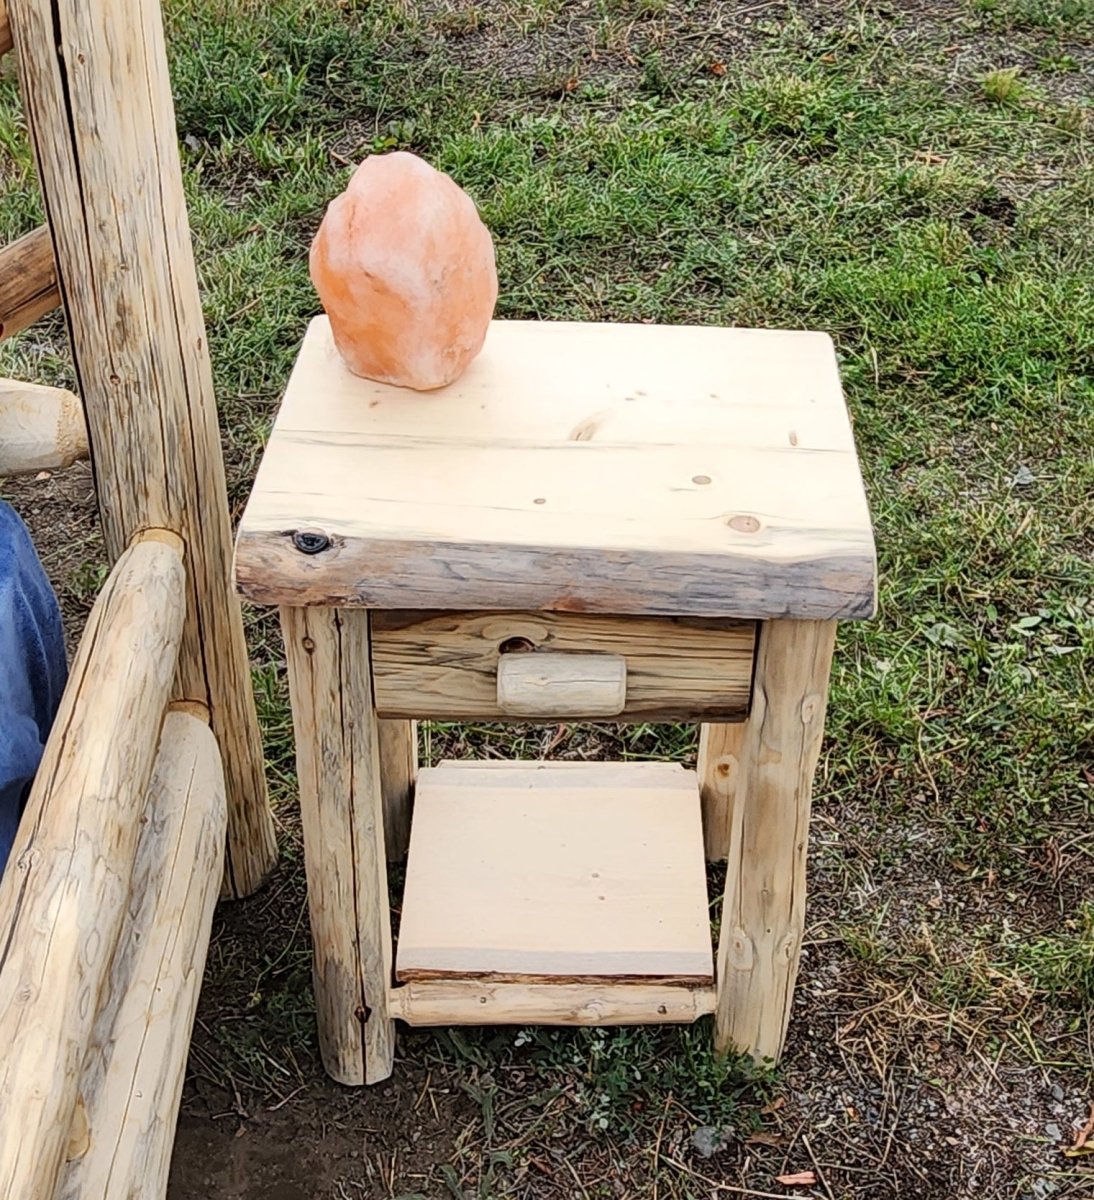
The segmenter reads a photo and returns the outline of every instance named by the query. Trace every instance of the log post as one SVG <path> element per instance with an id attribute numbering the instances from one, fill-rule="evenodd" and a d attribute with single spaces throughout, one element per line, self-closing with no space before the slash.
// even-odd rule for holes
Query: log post
<path id="1" fill-rule="evenodd" d="M 77 396 L 64 389 L 0 378 L 0 477 L 61 469 L 88 457 L 89 451 L 82 406 Z"/>
<path id="2" fill-rule="evenodd" d="M 86 416 L 107 553 L 116 558 L 136 531 L 154 526 L 179 532 L 188 548 L 188 605 L 175 697 L 207 704 L 223 759 L 229 804 L 226 891 L 243 896 L 259 886 L 274 863 L 276 853 L 241 615 L 230 581 L 231 535 L 209 356 L 187 220 L 160 8 L 156 0 L 8 0 L 19 60 L 25 109 L 56 254 L 57 273 L 68 320 L 74 362 Z"/>
<path id="3" fill-rule="evenodd" d="M 380 720 L 378 724 L 381 784 L 383 801 L 385 844 L 386 857 L 390 862 L 400 861 L 406 857 L 409 844 L 414 789 L 418 768 L 417 722 L 412 720 Z"/>
<path id="4" fill-rule="evenodd" d="M 712 862 L 726 860 L 728 853 L 731 818 L 739 773 L 741 748 L 745 727 L 745 723 L 703 723 L 700 732 L 697 770 L 700 785 L 705 852 L 707 860 Z"/>
<path id="5" fill-rule="evenodd" d="M 338 1082 L 354 1085 L 383 1081 L 392 1071 L 395 1035 L 387 999 L 392 980 L 392 943 L 385 858 L 378 729 L 372 698 L 368 612 L 360 609 L 281 608 L 295 737 L 309 910 L 313 943 L 313 970 L 320 1049 L 325 1069 Z"/>
<path id="6" fill-rule="evenodd" d="M 750 1053 L 757 1061 L 778 1060 L 784 1044 L 804 932 L 806 860 L 813 777 L 821 746 L 836 622 L 779 619 L 760 624 L 752 707 L 743 738 L 738 789 L 733 805 L 726 883 L 718 953 L 715 1039 L 718 1050 L 734 1048 Z"/>
<path id="7" fill-rule="evenodd" d="M 74 1113 L 81 1068 L 123 923 L 143 807 L 181 641 L 185 608 L 185 572 L 177 540 L 164 533 L 165 540 L 139 541 L 121 556 L 93 608 L 0 885 L 0 1175 L 0 1197 L 52 1198 Z"/>
<path id="8" fill-rule="evenodd" d="M 0 340 L 14 335 L 60 305 L 61 297 L 58 288 L 53 249 L 48 228 L 42 226 L 0 249 Z M 3 36 L 3 29 L 0 25 L 0 40 Z"/>
<path id="9" fill-rule="evenodd" d="M 146 816 L 136 853 L 129 904 L 110 973 L 107 996 L 96 1020 L 79 1087 L 80 1103 L 56 1200 L 161 1200 L 165 1196 L 190 1038 L 223 868 L 226 816 L 223 775 L 216 741 L 206 723 L 184 712 L 169 712 L 165 719 L 145 808 Z"/>

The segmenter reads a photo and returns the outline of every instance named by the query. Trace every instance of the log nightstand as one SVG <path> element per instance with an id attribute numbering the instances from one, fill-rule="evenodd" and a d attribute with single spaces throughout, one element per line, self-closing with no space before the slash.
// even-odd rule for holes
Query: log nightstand
<path id="1" fill-rule="evenodd" d="M 686 1022 L 714 1012 L 716 1045 L 777 1059 L 784 1042 L 803 933 L 805 869 L 812 778 L 820 747 L 836 621 L 872 617 L 877 590 L 874 539 L 832 344 L 822 333 L 495 321 L 484 351 L 461 380 L 437 393 L 415 394 L 352 376 L 336 354 L 325 317 L 309 326 L 239 531 L 234 577 L 242 596 L 281 609 L 295 729 L 321 1049 L 328 1072 L 344 1084 L 374 1083 L 392 1072 L 395 1017 L 413 1024 Z M 699 772 L 666 763 L 449 762 L 417 772 L 415 719 L 701 721 Z M 729 858 L 717 961 L 710 935 L 704 858 Z M 398 953 L 393 958 L 386 865 L 410 844 Z"/>

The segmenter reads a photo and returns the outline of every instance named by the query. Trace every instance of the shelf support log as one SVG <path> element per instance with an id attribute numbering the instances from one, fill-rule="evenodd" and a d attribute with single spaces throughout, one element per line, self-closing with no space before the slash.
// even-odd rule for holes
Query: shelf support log
<path id="1" fill-rule="evenodd" d="M 378 721 L 381 785 L 383 801 L 385 848 L 387 860 L 394 862 L 401 861 L 406 857 L 409 846 L 414 789 L 418 768 L 417 721 L 396 719 Z"/>
<path id="2" fill-rule="evenodd" d="M 701 725 L 697 769 L 700 784 L 705 852 L 708 861 L 725 861 L 728 855 L 730 826 L 739 773 L 741 748 L 746 724 L 742 723 L 705 723 Z"/>

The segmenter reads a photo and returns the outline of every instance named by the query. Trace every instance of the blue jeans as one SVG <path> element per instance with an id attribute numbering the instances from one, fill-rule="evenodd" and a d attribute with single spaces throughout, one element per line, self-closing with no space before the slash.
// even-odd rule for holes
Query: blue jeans
<path id="1" fill-rule="evenodd" d="M 64 688 L 67 673 L 60 615 L 57 601 L 39 561 L 26 527 L 8 504 L 0 500 L 0 874 L 5 866 L 25 802 Z"/>

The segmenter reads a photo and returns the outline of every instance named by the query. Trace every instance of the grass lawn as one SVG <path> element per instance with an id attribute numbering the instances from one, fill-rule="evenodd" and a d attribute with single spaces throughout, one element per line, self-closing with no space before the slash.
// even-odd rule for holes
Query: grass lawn
<path id="1" fill-rule="evenodd" d="M 364 1093 L 326 1083 L 317 1060 L 289 719 L 278 636 L 266 613 L 246 614 L 282 840 L 282 868 L 269 888 L 218 915 L 188 1075 L 171 1198 L 706 1197 L 729 1195 L 1016 1200 L 1094 1196 L 1094 1159 L 1064 1154 L 1094 1102 L 1094 181 L 1091 165 L 1094 0 L 930 0 L 746 4 L 671 0 L 405 0 L 171 0 L 167 8 L 178 122 L 235 513 L 243 503 L 306 319 L 318 311 L 305 256 L 324 206 L 364 154 L 401 147 L 422 154 L 472 193 L 497 241 L 501 316 L 825 328 L 836 339 L 880 545 L 881 618 L 841 630 L 815 808 L 807 937 L 787 1058 L 778 1072 L 756 1073 L 711 1057 L 708 1029 L 401 1031 L 394 1078 Z M 33 526 L 74 629 L 103 576 L 88 472 L 77 469 L 4 489 Z M 429 727 L 425 752 L 694 757 L 695 731 L 671 727 L 508 729 Z M 43 219 L 10 66 L 0 78 L 0 242 Z M 0 348 L 0 374 L 70 383 L 62 321 L 55 315 Z M 812 1169 L 816 1186 L 783 1189 L 776 1175 Z"/>

